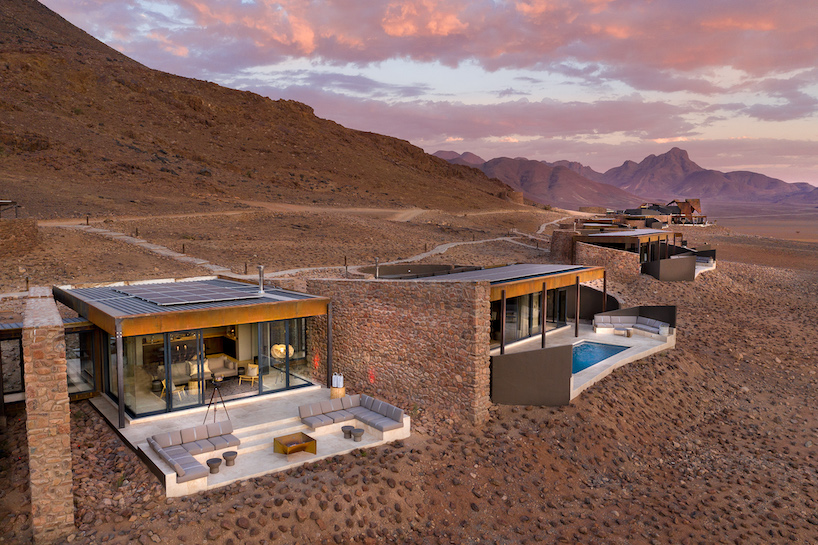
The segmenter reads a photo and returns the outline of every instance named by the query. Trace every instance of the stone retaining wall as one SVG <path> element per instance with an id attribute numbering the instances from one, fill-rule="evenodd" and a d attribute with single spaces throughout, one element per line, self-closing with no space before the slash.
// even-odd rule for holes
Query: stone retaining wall
<path id="1" fill-rule="evenodd" d="M 639 260 L 639 254 L 622 250 L 607 248 L 580 242 L 575 243 L 575 263 L 585 265 L 592 265 L 605 267 L 608 274 L 613 274 L 617 280 L 624 280 L 641 275 L 641 266 Z"/>
<path id="2" fill-rule="evenodd" d="M 0 219 L 0 253 L 0 257 L 6 257 L 23 255 L 35 248 L 39 243 L 39 235 L 36 220 L 27 218 L 25 219 Z"/>
<path id="3" fill-rule="evenodd" d="M 333 371 L 343 373 L 348 390 L 380 397 L 411 410 L 413 403 L 442 414 L 450 414 L 479 424 L 487 419 L 490 402 L 490 365 L 489 352 L 490 310 L 488 283 L 432 282 L 376 280 L 338 280 L 312 279 L 307 281 L 307 293 L 331 298 L 333 327 Z M 326 382 L 326 317 L 310 319 L 308 327 L 308 340 L 315 382 Z"/>
<path id="4" fill-rule="evenodd" d="M 25 306 L 22 336 L 25 379 L 26 419 L 33 535 L 35 544 L 56 543 L 74 532 L 74 517 L 70 431 L 70 416 L 63 322 L 49 288 L 37 287 L 31 289 Z"/>

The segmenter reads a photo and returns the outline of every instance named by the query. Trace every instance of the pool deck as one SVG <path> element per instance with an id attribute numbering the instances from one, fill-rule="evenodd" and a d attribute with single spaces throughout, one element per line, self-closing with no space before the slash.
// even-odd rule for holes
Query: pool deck
<path id="1" fill-rule="evenodd" d="M 613 332 L 601 333 L 594 332 L 593 326 L 589 323 L 580 323 L 578 336 L 574 337 L 575 329 L 574 324 L 546 333 L 546 346 L 550 347 L 575 344 L 585 341 L 624 346 L 629 348 L 572 375 L 570 399 L 574 399 L 583 391 L 612 373 L 615 369 L 662 351 L 674 348 L 676 343 L 676 330 L 672 327 L 668 336 L 648 334 L 644 335 L 634 333 L 631 337 L 617 336 Z M 506 354 L 541 349 L 541 336 L 537 336 L 507 345 L 505 349 Z M 491 351 L 491 355 L 499 355 L 499 347 Z"/>

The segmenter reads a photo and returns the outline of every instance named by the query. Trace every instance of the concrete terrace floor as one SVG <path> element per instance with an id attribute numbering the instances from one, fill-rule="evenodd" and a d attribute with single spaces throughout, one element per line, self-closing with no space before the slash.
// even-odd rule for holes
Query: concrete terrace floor
<path id="1" fill-rule="evenodd" d="M 298 415 L 298 406 L 330 399 L 329 388 L 314 385 L 285 392 L 227 402 L 226 408 L 219 402 L 215 421 L 231 420 L 235 434 L 241 441 L 239 448 L 219 450 L 194 456 L 204 466 L 207 459 L 221 457 L 227 450 L 236 450 L 238 454 L 235 465 L 228 468 L 223 462 L 218 473 L 208 475 L 206 491 L 239 481 L 278 472 L 333 456 L 345 454 L 359 448 L 369 448 L 384 444 L 394 439 L 382 439 L 368 429 L 360 442 L 344 439 L 339 424 L 327 426 L 313 430 L 302 423 Z M 203 424 L 207 411 L 207 423 L 214 422 L 214 408 L 198 407 L 191 409 L 127 421 L 125 427 L 117 431 L 141 457 L 153 473 L 157 475 L 165 486 L 167 497 L 175 497 L 197 492 L 187 491 L 184 483 L 177 486 L 174 470 L 159 458 L 146 441 L 149 436 Z M 303 452 L 288 456 L 273 452 L 273 438 L 301 431 L 316 439 L 317 451 L 315 455 Z M 115 429 L 118 421 L 117 408 L 109 398 L 100 396 L 90 400 Z"/>
<path id="2" fill-rule="evenodd" d="M 674 348 L 676 343 L 675 329 L 671 328 L 671 334 L 666 337 L 658 336 L 649 337 L 634 333 L 631 337 L 618 336 L 613 333 L 595 333 L 591 324 L 581 322 L 579 326 L 579 335 L 575 337 L 575 328 L 573 324 L 546 333 L 546 347 L 551 347 L 576 344 L 582 341 L 588 341 L 629 347 L 627 349 L 572 375 L 571 393 L 570 398 L 574 399 L 583 391 L 612 373 L 615 369 L 662 351 Z M 506 346 L 504 353 L 508 354 L 541 349 L 541 337 L 538 335 Z M 499 347 L 491 350 L 491 355 L 500 355 Z"/>

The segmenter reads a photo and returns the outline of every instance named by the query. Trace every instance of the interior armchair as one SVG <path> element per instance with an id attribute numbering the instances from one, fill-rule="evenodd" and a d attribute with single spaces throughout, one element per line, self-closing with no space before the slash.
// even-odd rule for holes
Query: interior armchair
<path id="1" fill-rule="evenodd" d="M 246 373 L 239 375 L 239 385 L 244 381 L 249 381 L 253 386 L 257 383 L 259 375 L 259 368 L 258 364 L 248 364 Z"/>

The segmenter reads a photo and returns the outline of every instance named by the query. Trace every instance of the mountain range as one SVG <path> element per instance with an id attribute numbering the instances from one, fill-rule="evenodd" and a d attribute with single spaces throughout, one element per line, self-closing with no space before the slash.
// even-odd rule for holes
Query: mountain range
<path id="1" fill-rule="evenodd" d="M 522 192 L 532 200 L 569 208 L 594 204 L 600 206 L 619 208 L 636 205 L 646 201 L 669 201 L 679 198 L 699 198 L 711 202 L 806 203 L 818 203 L 818 188 L 806 183 L 789 183 L 760 174 L 746 171 L 722 172 L 703 168 L 691 160 L 686 150 L 675 147 L 663 154 L 648 156 L 640 162 L 626 161 L 620 166 L 601 173 L 577 162 L 562 161 L 550 162 L 518 158 L 498 158 L 486 161 L 472 153 L 459 154 L 451 151 L 439 151 L 433 154 L 455 164 L 472 166 Z"/>

